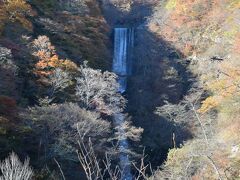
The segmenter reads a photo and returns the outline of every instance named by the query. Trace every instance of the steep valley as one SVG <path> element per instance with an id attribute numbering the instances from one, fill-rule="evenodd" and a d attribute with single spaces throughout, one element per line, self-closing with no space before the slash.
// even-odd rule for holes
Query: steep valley
<path id="1" fill-rule="evenodd" d="M 73 180 L 77 179 L 98 180 L 112 179 L 117 180 L 162 180 L 167 179 L 172 180 L 207 179 L 212 180 L 239 179 L 240 175 L 240 109 L 240 85 L 239 61 L 240 53 L 240 4 L 238 0 L 95 0 L 0 0 L 0 179 L 11 171 L 14 176 L 24 180 L 34 179 L 39 180 Z M 7 165 L 14 161 L 13 166 Z M 21 172 L 21 176 L 15 172 Z"/>

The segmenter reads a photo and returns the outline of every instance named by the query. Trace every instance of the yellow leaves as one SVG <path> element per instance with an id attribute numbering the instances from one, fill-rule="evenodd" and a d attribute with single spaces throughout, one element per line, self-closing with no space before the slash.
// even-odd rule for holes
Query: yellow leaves
<path id="1" fill-rule="evenodd" d="M 70 60 L 67 59 L 63 61 L 62 64 L 61 63 L 63 69 L 72 71 L 76 71 L 77 69 L 77 65 L 73 62 Z"/>
<path id="2" fill-rule="evenodd" d="M 219 137 L 224 140 L 227 141 L 232 140 L 230 141 L 240 142 L 240 135 L 239 137 L 240 129 L 240 96 L 236 97 L 233 97 L 233 98 L 226 101 L 222 104 L 221 103 L 220 109 L 219 107 L 220 113 L 218 114 L 219 124 L 219 128 L 223 130 L 219 133 Z"/>
<path id="3" fill-rule="evenodd" d="M 211 109 L 223 104 L 228 103 L 229 98 L 230 99 L 235 99 L 240 96 L 240 64 L 238 60 L 238 58 L 233 58 L 233 56 L 231 60 L 226 60 L 218 64 L 218 71 L 219 75 L 217 76 L 212 76 L 211 80 L 206 81 L 206 89 L 210 90 L 213 94 L 214 95 L 207 98 L 207 99 L 202 102 L 202 106 L 199 110 L 200 113 L 205 113 Z"/>
<path id="4" fill-rule="evenodd" d="M 211 109 L 217 107 L 219 104 L 220 99 L 216 98 L 218 97 L 211 96 L 209 97 L 202 102 L 202 106 L 201 107 L 198 111 L 200 113 L 205 113 Z"/>
<path id="5" fill-rule="evenodd" d="M 49 59 L 48 66 L 52 67 L 56 67 L 60 66 L 60 65 L 62 62 L 63 61 L 58 59 L 60 58 L 56 55 L 53 56 Z"/>
<path id="6" fill-rule="evenodd" d="M 185 158 L 187 153 L 185 151 L 185 147 L 181 148 L 177 148 L 171 149 L 168 153 L 168 155 L 167 160 L 165 165 L 168 166 L 173 167 L 171 166 L 175 167 L 179 167 L 182 164 L 180 164 L 182 159 L 184 159 Z"/>
<path id="7" fill-rule="evenodd" d="M 28 4 L 27 4 L 25 0 L 5 0 L 4 3 L 3 7 L 4 7 L 9 19 L 13 21 L 13 22 L 18 18 L 20 18 L 26 15 L 30 15 L 31 13 L 31 6 Z"/>
<path id="8" fill-rule="evenodd" d="M 226 79 L 222 79 L 224 80 L 217 80 L 215 83 L 215 81 L 210 85 L 209 86 L 209 90 L 211 90 L 213 92 L 217 92 L 218 95 L 226 98 L 231 96 L 236 93 L 238 89 L 237 86 L 237 81 L 235 85 L 235 81 L 233 81 Z"/>
<path id="9" fill-rule="evenodd" d="M 225 140 L 237 140 L 239 139 L 240 127 L 240 123 L 238 122 L 231 122 L 231 124 L 224 128 L 224 129 L 220 135 L 221 135 L 221 139 L 222 138 Z"/>
<path id="10" fill-rule="evenodd" d="M 240 9 L 240 1 L 238 0 L 230 0 L 229 3 L 229 8 L 232 9 Z"/>
<path id="11" fill-rule="evenodd" d="M 226 91 L 222 91 L 222 94 L 221 94 L 223 98 L 225 98 L 232 97 L 235 93 L 236 95 L 238 88 L 234 85 L 232 85 L 228 87 L 224 90 Z"/>
<path id="12" fill-rule="evenodd" d="M 0 1 L 0 31 L 2 31 L 4 27 L 4 24 L 8 22 L 8 21 L 13 22 L 19 22 L 23 27 L 27 29 L 32 30 L 32 26 L 31 22 L 26 19 L 26 16 L 32 16 L 31 7 L 29 4 L 27 4 L 25 0 L 5 0 L 1 3 Z"/>
<path id="13" fill-rule="evenodd" d="M 223 90 L 225 88 L 226 82 L 223 80 L 216 80 L 218 81 L 211 82 L 210 86 L 209 84 L 209 89 L 212 91 Z"/>
<path id="14" fill-rule="evenodd" d="M 228 38 L 234 38 L 237 34 L 239 31 L 238 27 L 236 26 L 232 27 L 230 30 L 223 32 L 223 35 Z"/>
<path id="15" fill-rule="evenodd" d="M 175 8 L 177 4 L 177 0 L 169 0 L 166 5 L 165 7 L 168 11 L 169 10 L 175 9 Z"/>

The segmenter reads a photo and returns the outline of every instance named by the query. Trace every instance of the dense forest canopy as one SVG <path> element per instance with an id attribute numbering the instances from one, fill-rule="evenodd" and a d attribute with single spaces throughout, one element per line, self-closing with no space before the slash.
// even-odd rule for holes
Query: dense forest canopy
<path id="1" fill-rule="evenodd" d="M 57 0 L 0 0 L 0 179 L 5 180 L 86 179 L 90 180 L 97 179 L 142 179 L 155 180 L 168 179 L 172 180 L 189 179 L 240 179 L 240 7 L 240 0 Z M 132 69 L 131 74 L 123 75 L 114 73 L 111 67 L 117 50 L 127 52 L 122 58 L 126 58 Z M 120 43 L 121 47 L 117 48 L 114 28 L 125 28 L 125 36 L 132 36 L 125 45 Z M 122 94 L 119 90 L 122 78 L 127 78 L 126 91 Z M 130 175 L 126 175 L 125 166 L 130 168 Z M 122 123 L 116 123 L 116 117 L 121 118 Z"/>

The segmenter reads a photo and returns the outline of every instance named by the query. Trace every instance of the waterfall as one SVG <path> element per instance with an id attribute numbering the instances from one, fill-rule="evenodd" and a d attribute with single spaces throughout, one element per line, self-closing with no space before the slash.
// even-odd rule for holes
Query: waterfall
<path id="1" fill-rule="evenodd" d="M 134 44 L 134 31 L 133 29 L 125 28 L 115 28 L 114 33 L 115 37 L 114 38 L 114 51 L 113 68 L 113 72 L 114 72 L 118 75 L 119 91 L 120 93 L 124 93 L 126 91 L 127 83 L 127 76 L 131 74 L 131 50 Z M 125 180 L 132 180 L 131 167 L 129 159 L 128 154 L 126 153 L 129 147 L 129 146 L 127 139 L 123 137 L 125 134 L 124 129 L 119 129 L 120 133 L 123 138 L 122 139 L 121 138 L 119 143 L 120 157 L 119 156 L 121 169 L 123 170 L 123 175 L 122 179 Z M 114 122 L 116 126 L 117 126 L 121 125 L 124 121 L 125 117 L 123 113 L 118 113 L 114 115 Z"/>
<path id="2" fill-rule="evenodd" d="M 126 89 L 127 83 L 127 75 L 130 75 L 131 73 L 131 68 L 132 64 L 131 59 L 131 50 L 134 44 L 134 32 L 133 28 L 115 28 L 114 36 L 115 34 L 114 41 L 114 51 L 113 68 L 113 72 L 114 72 L 119 76 L 119 80 L 118 81 L 120 85 L 119 92 L 124 93 Z"/>

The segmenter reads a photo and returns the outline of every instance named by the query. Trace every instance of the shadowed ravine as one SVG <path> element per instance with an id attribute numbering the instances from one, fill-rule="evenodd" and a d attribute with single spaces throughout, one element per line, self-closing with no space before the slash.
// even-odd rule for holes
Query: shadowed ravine
<path id="1" fill-rule="evenodd" d="M 119 92 L 124 93 L 126 89 L 127 83 L 127 76 L 130 75 L 131 69 L 131 64 L 129 61 L 129 54 L 130 50 L 133 45 L 133 40 L 134 33 L 132 29 L 124 28 L 115 28 L 114 33 L 115 38 L 114 39 L 114 51 L 113 68 L 113 72 L 115 72 L 119 77 L 118 81 L 119 83 Z M 120 129 L 119 132 L 123 138 L 121 138 L 119 143 L 120 157 L 119 156 L 120 161 L 120 165 L 123 171 L 123 175 L 122 179 L 126 180 L 130 180 L 133 178 L 132 177 L 129 158 L 127 152 L 129 144 L 128 143 L 127 138 L 124 137 L 125 131 L 124 133 L 124 129 Z M 118 113 L 114 115 L 114 120 L 115 126 L 119 126 L 123 123 L 125 118 L 124 114 L 120 113 Z"/>

